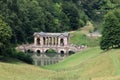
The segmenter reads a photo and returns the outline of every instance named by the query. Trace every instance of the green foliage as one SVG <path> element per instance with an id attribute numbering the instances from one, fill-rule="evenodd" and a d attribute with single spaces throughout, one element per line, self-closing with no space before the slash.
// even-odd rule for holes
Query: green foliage
<path id="1" fill-rule="evenodd" d="M 0 55 L 5 55 L 5 51 L 8 47 L 9 49 L 9 41 L 11 37 L 12 33 L 11 29 L 0 17 Z"/>
<path id="2" fill-rule="evenodd" d="M 119 4 L 120 2 L 119 0 L 81 0 L 81 4 L 84 9 L 86 14 L 87 14 L 89 18 L 96 22 L 97 20 L 99 22 L 103 20 L 104 15 L 110 10 L 112 10 L 116 8 L 120 8 Z"/>
<path id="3" fill-rule="evenodd" d="M 49 49 L 45 52 L 48 53 L 56 53 L 56 51 L 52 49 Z"/>
<path id="4" fill-rule="evenodd" d="M 106 14 L 104 22 L 104 28 L 102 34 L 102 38 L 100 46 L 102 47 L 100 48 L 104 50 L 112 48 L 116 48 L 120 47 L 120 35 L 119 37 L 120 33 L 120 22 L 119 24 L 120 20 L 120 9 L 114 9 L 116 10 L 111 11 L 107 14 Z"/>
<path id="5" fill-rule="evenodd" d="M 54 57 L 57 53 L 56 51 L 52 49 L 48 49 L 45 54 L 50 57 Z"/>
<path id="6" fill-rule="evenodd" d="M 17 53 L 15 58 L 16 58 L 27 63 L 32 64 L 33 62 L 33 61 L 30 55 L 26 54 L 22 52 L 18 52 L 20 53 Z"/>
<path id="7" fill-rule="evenodd" d="M 34 32 L 38 32 L 42 31 L 47 32 L 62 32 L 66 31 L 75 30 L 82 27 L 86 24 L 86 22 L 88 19 L 88 17 L 93 20 L 96 21 L 102 21 L 103 15 L 106 14 L 107 11 L 115 8 L 119 8 L 119 0 L 58 0 L 19 0 L 1 0 L 0 3 L 0 13 L 3 17 L 3 19 L 12 29 L 13 33 L 11 41 L 11 43 L 18 44 L 16 43 L 21 43 L 32 42 L 32 36 Z"/>
<path id="8" fill-rule="evenodd" d="M 22 52 L 18 52 L 14 49 L 12 48 L 10 48 L 6 50 L 6 55 L 5 56 L 13 58 L 20 60 L 29 64 L 32 64 L 33 62 L 33 60 L 30 55 Z"/>
<path id="9" fill-rule="evenodd" d="M 80 14 L 83 10 L 79 11 L 79 7 L 74 3 L 69 0 L 68 2 L 67 2 L 63 0 L 59 1 L 53 0 L 10 0 L 12 1 L 6 0 L 1 0 L 0 3 L 0 13 L 3 17 L 4 21 L 12 28 L 13 34 L 11 42 L 17 44 L 15 43 L 32 42 L 32 36 L 34 32 L 38 32 L 42 31 L 47 32 L 60 32 L 64 31 L 75 30 L 85 25 L 87 18 L 85 18 L 84 17 L 87 16 L 84 13 Z M 82 17 L 84 19 L 82 21 Z M 66 6 L 67 5 L 69 6 Z"/>

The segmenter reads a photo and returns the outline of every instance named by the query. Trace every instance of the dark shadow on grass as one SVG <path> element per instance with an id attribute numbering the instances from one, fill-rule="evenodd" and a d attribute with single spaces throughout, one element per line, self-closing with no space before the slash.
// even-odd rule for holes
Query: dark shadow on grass
<path id="1" fill-rule="evenodd" d="M 25 63 L 17 59 L 8 57 L 0 56 L 0 62 L 9 63 L 14 64 L 16 64 Z"/>

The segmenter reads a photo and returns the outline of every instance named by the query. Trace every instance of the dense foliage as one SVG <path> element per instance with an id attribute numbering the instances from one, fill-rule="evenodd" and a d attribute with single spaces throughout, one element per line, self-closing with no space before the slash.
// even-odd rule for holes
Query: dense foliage
<path id="1" fill-rule="evenodd" d="M 0 0 L 0 54 L 8 54 L 11 49 L 9 48 L 14 47 L 9 43 L 16 44 L 20 44 L 33 41 L 33 33 L 42 31 L 45 32 L 63 32 L 67 31 L 76 30 L 79 28 L 83 27 L 86 24 L 87 20 L 98 21 L 98 22 L 101 21 L 104 15 L 105 14 L 110 10 L 114 9 L 115 8 L 120 8 L 120 4 L 119 6 L 120 1 L 118 0 Z"/>
<path id="2" fill-rule="evenodd" d="M 82 2 L 82 6 L 85 12 L 88 16 L 88 17 L 94 21 L 98 21 L 99 22 L 103 20 L 104 14 L 107 14 L 105 13 L 110 12 L 108 11 L 116 8 L 120 8 L 120 1 L 118 0 L 79 0 Z"/>
<path id="3" fill-rule="evenodd" d="M 102 20 L 103 14 L 105 14 L 108 10 L 116 8 L 120 7 L 119 6 L 119 0 L 1 0 L 0 3 L 0 15 L 4 16 L 2 18 L 12 29 L 13 33 L 12 37 L 11 42 L 16 44 L 18 43 L 29 42 L 27 41 L 31 42 L 33 38 L 33 33 L 42 31 L 45 32 L 60 32 L 64 31 L 75 30 L 81 27 L 83 27 L 88 19 L 88 17 L 94 21 L 97 21 Z"/>
<path id="4" fill-rule="evenodd" d="M 74 2 L 67 0 L 69 1 L 59 0 L 61 1 L 51 0 L 1 0 L 0 3 L 0 13 L 3 17 L 4 21 L 12 28 L 13 32 L 13 34 L 11 42 L 17 44 L 15 43 L 31 42 L 33 37 L 33 33 L 36 32 L 41 32 L 39 31 L 48 32 L 60 32 L 64 31 L 75 30 L 85 25 L 87 20 L 87 16 L 85 14 L 83 10 L 79 10 L 79 8 Z"/>
<path id="5" fill-rule="evenodd" d="M 12 34 L 11 28 L 7 25 L 9 24 L 6 24 L 1 18 L 0 21 L 0 55 L 3 55 L 8 48 L 10 47 L 9 40 L 11 38 Z"/>
<path id="6" fill-rule="evenodd" d="M 100 42 L 101 49 L 106 50 L 110 49 L 111 48 L 116 48 L 120 47 L 120 9 L 114 9 L 116 10 L 111 11 L 105 16 L 104 27 L 102 34 L 103 35 L 102 37 L 101 44 Z"/>

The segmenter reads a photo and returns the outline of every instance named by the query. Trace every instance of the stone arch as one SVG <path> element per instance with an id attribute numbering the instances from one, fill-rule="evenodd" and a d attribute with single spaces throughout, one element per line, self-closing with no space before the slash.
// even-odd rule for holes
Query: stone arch
<path id="1" fill-rule="evenodd" d="M 36 42 L 38 46 L 39 44 L 40 46 L 40 38 L 37 38 Z"/>
<path id="2" fill-rule="evenodd" d="M 70 55 L 75 54 L 75 51 L 71 50 L 69 50 L 68 53 Z"/>
<path id="3" fill-rule="evenodd" d="M 27 53 L 30 53 L 31 50 L 29 49 L 28 48 Z"/>
<path id="4" fill-rule="evenodd" d="M 53 56 L 57 55 L 57 51 L 55 49 L 49 48 L 51 49 L 47 49 L 46 48 L 45 53 L 48 57 L 55 57 Z"/>
<path id="5" fill-rule="evenodd" d="M 36 53 L 41 53 L 41 51 L 40 50 L 36 50 Z"/>
<path id="6" fill-rule="evenodd" d="M 41 52 L 40 50 L 36 50 L 36 55 L 39 56 L 40 56 Z"/>
<path id="7" fill-rule="evenodd" d="M 61 50 L 60 53 L 61 56 L 63 57 L 65 55 L 65 51 Z"/>
<path id="8" fill-rule="evenodd" d="M 25 52 L 29 53 L 33 53 L 34 51 L 30 49 L 26 49 L 28 50 Z"/>
<path id="9" fill-rule="evenodd" d="M 64 46 L 64 39 L 62 37 L 60 40 L 60 45 L 63 46 Z"/>
<path id="10" fill-rule="evenodd" d="M 51 49 L 52 50 L 56 51 L 54 52 L 59 52 L 54 48 L 45 48 L 44 51 L 44 53 Z"/>

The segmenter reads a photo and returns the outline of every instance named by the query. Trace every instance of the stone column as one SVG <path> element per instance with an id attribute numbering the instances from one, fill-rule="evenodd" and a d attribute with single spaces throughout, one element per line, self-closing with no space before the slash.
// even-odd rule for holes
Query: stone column
<path id="1" fill-rule="evenodd" d="M 50 37 L 50 46 L 52 46 L 52 37 Z"/>
<path id="2" fill-rule="evenodd" d="M 58 37 L 58 46 L 60 46 L 60 39 L 62 38 Z"/>
<path id="3" fill-rule="evenodd" d="M 41 35 L 40 40 L 40 45 L 43 46 L 43 37 Z"/>
<path id="4" fill-rule="evenodd" d="M 53 47 L 53 37 L 51 37 L 51 44 Z"/>
<path id="5" fill-rule="evenodd" d="M 50 37 L 48 37 L 48 46 L 50 46 Z"/>
<path id="6" fill-rule="evenodd" d="M 57 38 L 56 36 L 55 41 L 56 47 L 57 45 Z"/>
<path id="7" fill-rule="evenodd" d="M 45 47 L 47 44 L 47 37 L 45 37 Z"/>
<path id="8" fill-rule="evenodd" d="M 48 36 L 48 38 L 48 45 L 49 47 L 49 43 L 50 41 Z"/>
<path id="9" fill-rule="evenodd" d="M 49 37 L 49 46 L 51 46 L 51 37 Z"/>
<path id="10" fill-rule="evenodd" d="M 54 43 L 54 39 L 55 38 L 51 37 L 51 44 L 53 47 Z"/>
<path id="11" fill-rule="evenodd" d="M 67 37 L 65 37 L 64 40 L 64 45 L 67 46 L 68 42 Z"/>
<path id="12" fill-rule="evenodd" d="M 34 38 L 34 45 L 36 45 L 37 44 L 36 39 L 37 41 L 36 35 Z"/>
<path id="13" fill-rule="evenodd" d="M 49 37 L 47 37 L 47 46 L 49 46 Z"/>
<path id="14" fill-rule="evenodd" d="M 48 47 L 48 37 L 46 37 L 46 44 Z"/>

